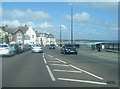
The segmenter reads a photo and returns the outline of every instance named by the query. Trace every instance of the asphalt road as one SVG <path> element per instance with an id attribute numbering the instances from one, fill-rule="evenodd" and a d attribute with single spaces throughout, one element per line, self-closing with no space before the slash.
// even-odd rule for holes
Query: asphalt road
<path id="1" fill-rule="evenodd" d="M 67 55 L 61 54 L 59 48 L 55 49 L 56 50 L 52 49 L 44 48 L 44 53 L 31 53 L 30 51 L 11 57 L 4 57 L 2 60 L 2 86 L 5 87 L 118 87 L 118 64 L 119 63 L 110 61 L 104 60 L 99 58 L 81 54 L 80 55 L 80 51 L 78 55 L 71 55 L 73 54 Z"/>

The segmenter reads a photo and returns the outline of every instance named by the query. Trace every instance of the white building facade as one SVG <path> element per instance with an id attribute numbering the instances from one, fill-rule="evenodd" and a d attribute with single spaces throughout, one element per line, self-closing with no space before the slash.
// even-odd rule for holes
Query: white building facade
<path id="1" fill-rule="evenodd" d="M 24 44 L 32 44 L 32 45 L 36 44 L 36 40 L 37 40 L 35 31 L 33 30 L 32 26 L 29 26 L 29 27 L 27 31 L 24 35 L 28 37 L 28 38 L 24 40 Z"/>
<path id="2" fill-rule="evenodd" d="M 39 44 L 44 46 L 52 44 L 56 44 L 56 42 L 55 38 L 52 34 L 46 33 L 39 33 L 37 34 L 38 44 Z"/>

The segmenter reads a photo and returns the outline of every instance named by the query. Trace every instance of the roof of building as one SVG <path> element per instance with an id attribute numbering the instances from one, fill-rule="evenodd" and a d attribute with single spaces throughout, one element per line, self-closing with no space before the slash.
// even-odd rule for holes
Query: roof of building
<path id="1" fill-rule="evenodd" d="M 25 34 L 27 32 L 28 28 L 27 26 L 18 26 L 20 27 L 16 28 L 15 32 L 13 33 L 15 33 L 19 30 L 20 30 Z"/>
<path id="2" fill-rule="evenodd" d="M 19 29 L 20 30 L 24 33 L 27 33 L 25 32 L 29 29 L 28 28 L 27 26 L 20 26 L 16 28 L 10 28 L 5 26 L 1 26 L 0 28 L 4 31 L 12 34 L 16 33 Z"/>
<path id="3" fill-rule="evenodd" d="M 0 28 L 5 31 L 9 33 L 14 34 L 19 30 L 23 32 L 24 35 L 27 31 L 28 30 L 28 26 L 26 25 L 24 26 L 20 26 L 16 28 L 10 28 L 7 26 L 1 26 Z M 37 37 L 41 37 L 41 35 L 42 34 L 42 36 L 46 37 L 47 38 L 55 38 L 53 34 L 48 33 L 40 33 L 41 32 L 35 31 Z"/>
<path id="4" fill-rule="evenodd" d="M 42 33 L 36 32 L 36 36 L 38 37 L 42 37 L 40 36 L 44 37 L 43 36 L 47 38 L 54 38 L 54 35 L 53 35 L 49 33 Z"/>

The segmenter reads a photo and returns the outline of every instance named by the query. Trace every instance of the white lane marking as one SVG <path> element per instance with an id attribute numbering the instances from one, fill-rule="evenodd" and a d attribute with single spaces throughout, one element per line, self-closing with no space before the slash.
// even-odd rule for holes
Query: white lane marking
<path id="1" fill-rule="evenodd" d="M 49 55 L 48 56 L 53 58 L 53 56 Z"/>
<path id="2" fill-rule="evenodd" d="M 68 70 L 54 70 L 52 71 L 62 72 L 66 72 L 77 73 L 82 73 L 82 71 L 78 71 Z"/>
<path id="3" fill-rule="evenodd" d="M 56 79 L 55 78 L 48 65 L 46 65 L 46 67 L 52 80 L 52 81 L 56 81 Z"/>
<path id="4" fill-rule="evenodd" d="M 51 64 L 49 65 L 60 66 L 70 66 L 70 65 L 58 64 Z"/>
<path id="5" fill-rule="evenodd" d="M 50 62 L 60 63 L 60 61 L 47 61 Z"/>
<path id="6" fill-rule="evenodd" d="M 43 55 L 43 59 L 45 63 L 46 65 L 47 63 L 47 62 L 44 56 L 44 53 Z"/>
<path id="7" fill-rule="evenodd" d="M 66 62 L 61 60 L 57 58 L 54 58 L 57 60 L 66 64 Z"/>
<path id="8" fill-rule="evenodd" d="M 74 82 L 78 82 L 89 83 L 102 85 L 107 85 L 107 83 L 103 82 L 90 81 L 86 80 L 80 80 L 74 79 L 62 78 L 58 78 L 58 80 L 70 81 Z"/>
<path id="9" fill-rule="evenodd" d="M 103 78 L 91 73 L 79 68 L 74 66 L 70 64 L 70 66 L 76 69 L 86 73 L 88 74 L 101 80 L 105 80 Z"/>
<path id="10" fill-rule="evenodd" d="M 48 56 L 50 56 L 49 54 Z"/>
<path id="11" fill-rule="evenodd" d="M 53 57 L 53 56 L 50 55 L 50 57 L 54 58 Z"/>

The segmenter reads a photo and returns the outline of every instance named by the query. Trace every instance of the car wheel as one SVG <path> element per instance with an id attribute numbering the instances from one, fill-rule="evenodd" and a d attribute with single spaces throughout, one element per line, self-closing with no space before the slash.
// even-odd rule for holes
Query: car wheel
<path id="1" fill-rule="evenodd" d="M 77 55 L 79 53 L 74 53 Z"/>
<path id="2" fill-rule="evenodd" d="M 11 50 L 8 56 L 11 57 L 12 55 Z"/>
<path id="3" fill-rule="evenodd" d="M 14 51 L 12 56 L 16 55 L 15 54 L 15 53 Z"/>
<path id="4" fill-rule="evenodd" d="M 65 54 L 66 54 L 65 50 L 64 53 Z"/>

